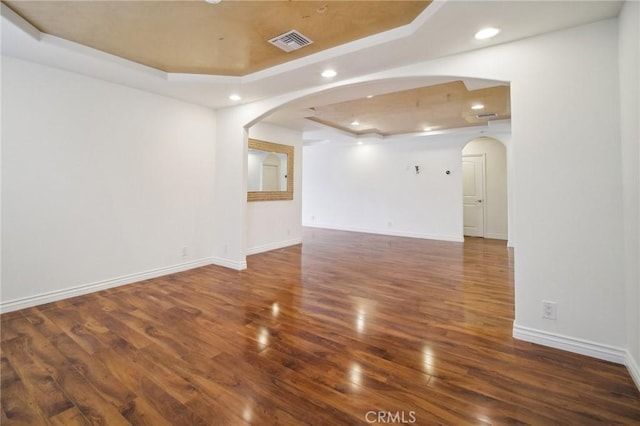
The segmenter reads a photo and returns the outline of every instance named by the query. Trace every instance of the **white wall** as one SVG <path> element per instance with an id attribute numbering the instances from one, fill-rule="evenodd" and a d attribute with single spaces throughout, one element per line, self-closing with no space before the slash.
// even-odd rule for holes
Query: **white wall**
<path id="1" fill-rule="evenodd" d="M 361 145 L 355 137 L 349 142 L 335 142 L 304 146 L 303 182 L 304 186 L 302 213 L 305 226 L 454 241 L 463 241 L 461 153 L 487 153 L 487 183 L 488 237 L 504 239 L 508 238 L 506 148 L 494 139 L 473 138 L 468 131 L 458 134 L 443 134 L 409 138 L 403 137 L 391 138 L 381 141 L 363 140 Z M 509 134 L 500 134 L 499 138 L 509 140 Z M 420 174 L 415 173 L 415 165 L 420 165 Z"/>
<path id="2" fill-rule="evenodd" d="M 259 123 L 249 129 L 249 137 L 263 141 L 272 142 L 294 147 L 294 200 L 264 201 L 247 202 L 247 222 L 246 226 L 247 238 L 247 254 L 252 254 L 283 247 L 298 244 L 302 241 L 301 210 L 302 188 L 302 164 L 303 160 L 302 143 L 302 133 L 267 123 Z"/>
<path id="3" fill-rule="evenodd" d="M 478 155 L 485 154 L 485 196 L 483 201 L 485 208 L 485 222 L 484 233 L 485 238 L 501 239 L 508 240 L 508 219 L 507 162 L 506 147 L 501 143 L 493 139 L 484 137 L 474 139 L 464 146 L 462 153 L 464 155 Z"/>
<path id="4" fill-rule="evenodd" d="M 513 179 L 509 178 L 509 185 L 514 191 L 513 227 L 517 238 L 515 272 L 515 314 L 514 335 L 520 338 L 624 363 L 627 341 L 622 212 L 619 73 L 618 68 L 618 21 L 613 19 L 475 51 L 410 65 L 315 88 L 302 90 L 234 109 L 228 122 L 217 121 L 228 137 L 226 146 L 236 145 L 242 138 L 234 124 L 252 122 L 280 105 L 337 86 L 391 78 L 415 78 L 421 76 L 464 76 L 511 82 L 512 108 L 512 149 L 509 155 L 513 168 Z M 542 300 L 557 301 L 557 321 L 542 319 Z M 233 224 L 239 228 L 228 228 L 228 236 L 241 230 L 241 224 Z M 585 205 L 585 191 L 592 202 Z"/>
<path id="5" fill-rule="evenodd" d="M 262 186 L 262 163 L 267 154 L 265 152 L 257 151 L 253 150 L 248 152 L 248 172 L 247 191 L 259 191 Z"/>
<path id="6" fill-rule="evenodd" d="M 512 52 L 508 67 L 512 74 L 512 120 L 516 193 L 516 307 L 515 333 L 518 337 L 622 362 L 626 343 L 624 303 L 622 236 L 622 196 L 620 181 L 620 147 L 617 54 L 617 21 L 610 20 L 526 40 L 516 46 L 506 48 Z M 557 301 L 558 320 L 542 319 L 542 300 Z M 497 60 L 488 56 L 485 60 Z"/>
<path id="7" fill-rule="evenodd" d="M 620 40 L 619 59 L 621 110 L 622 170 L 624 197 L 624 234 L 626 295 L 627 329 L 629 360 L 628 364 L 640 389 L 640 195 L 640 175 L 639 171 L 640 157 L 640 136 L 639 125 L 640 109 L 639 105 L 640 95 L 640 29 L 640 3 L 629 1 L 624 4 L 620 17 L 619 41 Z"/>
<path id="8" fill-rule="evenodd" d="M 396 139 L 374 142 L 366 141 L 362 144 L 329 143 L 305 146 L 303 173 L 304 196 L 303 201 L 303 223 L 308 226 L 384 234 L 455 241 L 462 241 L 462 203 L 461 148 L 469 140 L 468 135 L 449 136 L 440 135 L 406 139 Z M 417 164 L 420 168 L 420 174 L 414 172 Z"/>
<path id="9" fill-rule="evenodd" d="M 213 215 L 215 113 L 208 109 L 144 92 L 19 60 L 3 57 L 2 82 L 2 307 L 3 311 L 196 266 L 211 263 Z"/>
<path id="10" fill-rule="evenodd" d="M 246 249 L 247 245 L 246 227 L 248 223 L 247 216 L 247 206 L 248 134 L 245 128 L 247 123 L 243 114 L 239 114 L 240 109 L 236 108 L 217 110 L 216 115 L 217 123 L 215 140 L 216 145 L 214 199 L 215 201 L 213 215 L 215 219 L 213 237 L 213 254 L 216 260 L 216 264 L 239 270 L 246 269 Z"/>

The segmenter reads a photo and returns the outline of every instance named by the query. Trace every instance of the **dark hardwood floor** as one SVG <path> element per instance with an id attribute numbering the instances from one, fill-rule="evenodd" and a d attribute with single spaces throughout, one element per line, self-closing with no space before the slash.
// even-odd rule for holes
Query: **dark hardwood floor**
<path id="1" fill-rule="evenodd" d="M 503 241 L 472 239 L 463 244 L 312 229 L 305 229 L 303 245 L 251 256 L 248 270 L 241 272 L 211 266 L 2 315 L 1 423 L 6 425 L 71 424 L 222 425 L 246 424 L 329 425 L 398 423 L 463 425 L 468 424 L 524 424 L 543 425 L 640 424 L 640 396 L 625 367 L 512 339 L 513 303 L 512 258 Z"/>

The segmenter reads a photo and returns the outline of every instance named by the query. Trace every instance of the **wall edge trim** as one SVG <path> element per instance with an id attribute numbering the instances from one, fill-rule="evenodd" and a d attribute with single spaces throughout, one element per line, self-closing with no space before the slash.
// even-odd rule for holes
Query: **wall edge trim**
<path id="1" fill-rule="evenodd" d="M 492 233 L 485 233 L 484 238 L 493 239 L 504 240 L 508 240 L 508 236 L 504 234 Z"/>
<path id="2" fill-rule="evenodd" d="M 337 230 L 344 231 L 364 233 L 402 237 L 425 239 L 446 241 L 453 242 L 464 242 L 464 237 L 461 235 L 443 235 L 423 234 L 410 232 L 396 231 L 392 231 L 385 229 L 363 228 L 345 226 L 309 223 L 303 223 L 303 227 Z"/>
<path id="3" fill-rule="evenodd" d="M 300 238 L 295 238 L 291 239 L 262 245 L 254 247 L 247 249 L 247 255 L 251 255 L 269 251 L 287 247 L 297 245 L 302 243 L 302 237 L 298 237 Z"/>
<path id="4" fill-rule="evenodd" d="M 235 270 L 240 271 L 247 269 L 247 264 L 246 259 L 243 261 L 235 261 L 228 259 L 216 257 L 211 258 L 211 264 L 224 267 Z"/>
<path id="5" fill-rule="evenodd" d="M 628 370 L 630 375 L 639 391 L 640 391 L 640 368 L 631 354 L 627 349 L 626 354 L 626 360 L 625 364 Z"/>
<path id="6" fill-rule="evenodd" d="M 514 323 L 513 328 L 513 338 L 524 341 L 554 348 L 620 364 L 626 365 L 627 359 L 627 350 L 603 344 L 572 337 L 549 332 L 537 329 L 521 326 Z"/>
<path id="7" fill-rule="evenodd" d="M 196 268 L 209 265 L 214 263 L 214 258 L 203 258 L 170 266 L 158 268 L 142 272 L 130 274 L 114 278 L 94 282 L 68 288 L 34 295 L 12 300 L 0 302 L 0 313 L 4 313 L 66 299 L 99 291 L 111 288 L 134 283 Z"/>

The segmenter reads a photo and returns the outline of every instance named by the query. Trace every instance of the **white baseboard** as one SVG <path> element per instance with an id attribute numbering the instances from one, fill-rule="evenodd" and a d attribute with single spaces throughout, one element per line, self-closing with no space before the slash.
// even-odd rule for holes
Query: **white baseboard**
<path id="1" fill-rule="evenodd" d="M 515 241 L 511 240 L 508 240 L 507 245 L 507 247 L 512 248 L 516 247 L 515 246 Z"/>
<path id="2" fill-rule="evenodd" d="M 247 264 L 246 259 L 240 262 L 222 258 L 216 257 L 212 257 L 210 263 L 217 266 L 220 266 L 240 271 L 247 269 Z"/>
<path id="3" fill-rule="evenodd" d="M 155 269 L 147 271 L 123 276 L 68 288 L 12 300 L 0 302 L 0 313 L 4 313 L 78 296 L 98 291 L 154 278 L 213 264 L 217 264 L 215 258 L 205 258 L 174 265 Z"/>
<path id="4" fill-rule="evenodd" d="M 588 356 L 620 364 L 626 365 L 628 357 L 625 349 L 610 346 L 571 337 L 548 332 L 527 327 L 519 326 L 514 323 L 513 330 L 513 338 L 550 347 Z"/>
<path id="5" fill-rule="evenodd" d="M 503 234 L 485 233 L 484 238 L 490 239 L 507 240 L 508 240 L 508 236 Z"/>
<path id="6" fill-rule="evenodd" d="M 398 231 L 387 229 L 378 229 L 354 227 L 347 226 L 333 225 L 319 224 L 313 222 L 309 223 L 303 223 L 304 227 L 338 230 L 344 231 L 384 235 L 413 238 L 436 240 L 455 242 L 464 242 L 464 237 L 461 235 L 446 235 L 426 234 L 410 232 Z"/>
<path id="7" fill-rule="evenodd" d="M 640 368 L 637 363 L 629 352 L 630 351 L 626 351 L 626 360 L 625 364 L 638 390 L 640 390 Z"/>
<path id="8" fill-rule="evenodd" d="M 302 243 L 302 237 L 283 241 L 276 242 L 255 247 L 247 249 L 247 255 L 251 255 L 269 251 L 287 247 L 300 244 Z"/>

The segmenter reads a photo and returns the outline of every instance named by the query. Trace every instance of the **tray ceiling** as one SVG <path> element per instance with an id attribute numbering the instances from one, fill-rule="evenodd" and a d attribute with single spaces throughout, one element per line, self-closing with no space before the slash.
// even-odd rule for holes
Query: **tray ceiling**
<path id="1" fill-rule="evenodd" d="M 165 72 L 241 76 L 249 74 L 321 51 L 410 23 L 432 2 L 428 1 L 242 1 L 225 0 L 216 5 L 199 0 L 165 1 L 25 1 L 7 0 L 5 4 L 42 32 L 85 45 Z M 296 51 L 287 53 L 270 44 L 268 40 L 294 29 L 314 42 Z"/>
<path id="2" fill-rule="evenodd" d="M 486 125 L 488 120 L 502 120 L 511 118 L 510 105 L 510 88 L 506 85 L 500 85 L 473 90 L 469 90 L 461 80 L 445 83 L 331 104 L 311 108 L 313 115 L 306 118 L 356 135 L 375 134 L 385 136 Z M 496 114 L 487 118 L 477 117 L 485 114 Z M 473 105 L 483 105 L 483 108 L 473 109 Z"/>

